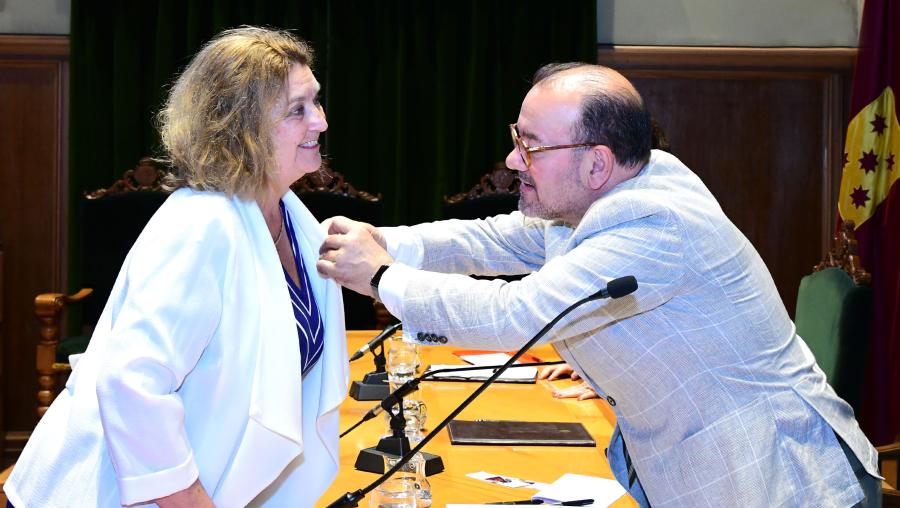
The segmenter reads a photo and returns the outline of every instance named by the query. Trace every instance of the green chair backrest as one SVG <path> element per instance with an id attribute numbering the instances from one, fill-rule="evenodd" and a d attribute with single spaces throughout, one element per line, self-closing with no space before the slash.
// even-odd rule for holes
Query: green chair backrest
<path id="1" fill-rule="evenodd" d="M 841 268 L 832 267 L 802 277 L 798 293 L 795 322 L 798 334 L 807 344 L 815 356 L 817 363 L 825 373 L 828 381 L 838 394 L 858 412 L 862 394 L 868 348 L 871 313 L 871 288 L 859 285 Z"/>

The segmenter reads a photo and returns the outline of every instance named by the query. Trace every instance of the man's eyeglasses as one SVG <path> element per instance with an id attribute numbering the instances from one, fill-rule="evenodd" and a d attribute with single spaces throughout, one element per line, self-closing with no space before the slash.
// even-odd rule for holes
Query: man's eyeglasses
<path id="1" fill-rule="evenodd" d="M 514 123 L 509 125 L 511 135 L 513 143 L 516 148 L 526 167 L 530 167 L 532 162 L 532 153 L 562 149 L 595 146 L 603 143 L 588 143 L 570 144 L 546 146 L 530 147 L 527 144 L 519 135 L 517 129 L 517 124 Z"/>

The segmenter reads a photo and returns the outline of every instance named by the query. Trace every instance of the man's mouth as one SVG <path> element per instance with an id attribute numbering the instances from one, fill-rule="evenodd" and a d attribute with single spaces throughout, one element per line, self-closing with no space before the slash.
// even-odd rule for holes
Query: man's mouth
<path id="1" fill-rule="evenodd" d="M 311 140 L 303 143 L 299 145 L 300 148 L 309 149 L 319 148 L 319 144 L 318 140 Z"/>

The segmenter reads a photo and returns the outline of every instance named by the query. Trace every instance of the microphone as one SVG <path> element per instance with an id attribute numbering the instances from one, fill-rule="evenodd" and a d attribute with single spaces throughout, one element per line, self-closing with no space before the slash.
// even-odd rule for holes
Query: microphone
<path id="1" fill-rule="evenodd" d="M 440 373 L 496 369 L 503 367 L 503 365 L 490 365 L 486 366 L 463 366 L 456 368 L 447 368 L 428 371 L 417 377 L 404 383 L 373 407 L 355 424 L 339 435 L 339 437 L 343 437 L 363 423 L 390 409 L 393 405 L 398 404 L 401 399 L 410 393 L 418 389 L 419 383 Z M 532 367 L 556 365 L 564 363 L 561 359 L 560 361 L 538 362 L 509 365 L 509 368 L 524 367 Z"/>
<path id="2" fill-rule="evenodd" d="M 349 361 L 352 362 L 364 356 L 366 352 L 380 344 L 395 333 L 402 326 L 402 322 L 397 322 L 386 327 L 377 335 L 350 357 Z"/>
<path id="3" fill-rule="evenodd" d="M 632 275 L 615 279 L 607 283 L 607 287 L 570 305 L 548 323 L 531 339 L 527 342 L 457 407 L 413 448 L 406 453 L 397 461 L 395 465 L 366 487 L 352 492 L 347 492 L 339 498 L 327 506 L 327 508 L 345 508 L 358 506 L 358 501 L 399 470 L 417 453 L 470 404 L 508 368 L 512 365 L 544 336 L 556 324 L 573 310 L 583 304 L 592 301 L 605 298 L 620 298 L 634 292 L 638 286 L 636 280 Z"/>
<path id="4" fill-rule="evenodd" d="M 625 276 L 613 280 L 608 283 L 606 288 L 600 290 L 597 294 L 600 298 L 609 298 L 616 299 L 630 294 L 636 290 L 638 286 L 635 276 Z"/>

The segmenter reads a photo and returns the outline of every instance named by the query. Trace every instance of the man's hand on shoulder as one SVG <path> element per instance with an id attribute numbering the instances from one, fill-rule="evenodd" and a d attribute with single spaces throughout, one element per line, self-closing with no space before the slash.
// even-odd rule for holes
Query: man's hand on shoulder
<path id="1" fill-rule="evenodd" d="M 341 234 L 354 228 L 362 228 L 369 232 L 373 239 L 385 250 L 387 249 L 386 241 L 379 229 L 371 224 L 353 220 L 343 216 L 336 216 L 327 219 L 321 223 L 328 235 Z"/>
<path id="2" fill-rule="evenodd" d="M 322 223 L 328 234 L 320 248 L 320 257 L 316 264 L 318 272 L 323 276 L 334 280 L 343 286 L 364 295 L 377 297 L 370 283 L 377 270 L 383 265 L 392 263 L 393 259 L 386 250 L 386 245 L 383 235 L 371 224 L 354 221 L 347 218 L 338 216 L 327 220 Z"/>

